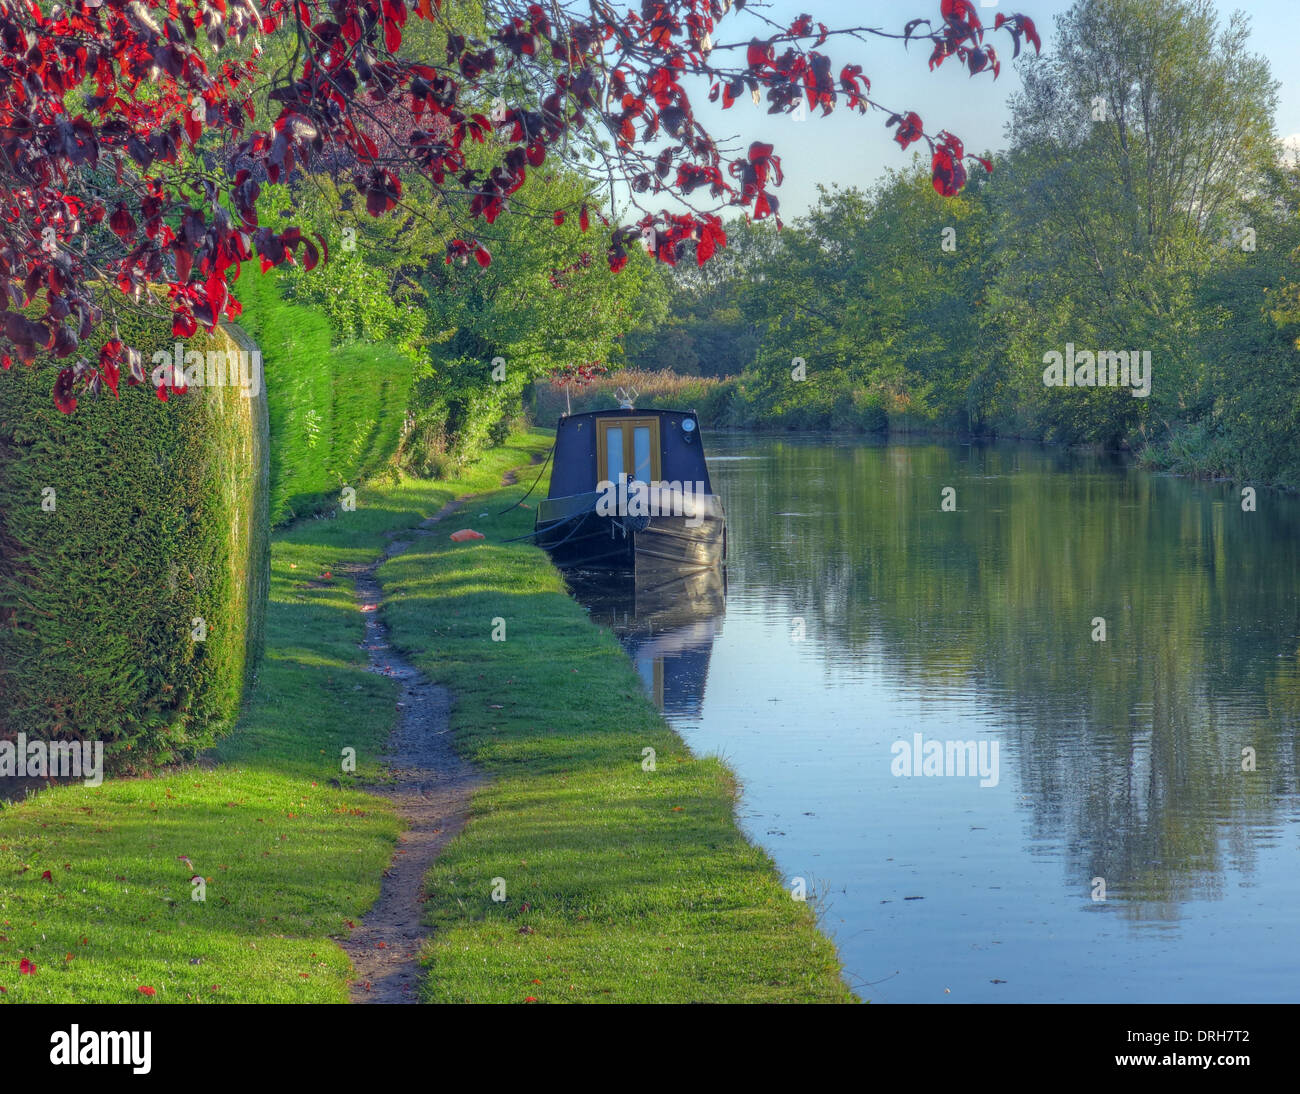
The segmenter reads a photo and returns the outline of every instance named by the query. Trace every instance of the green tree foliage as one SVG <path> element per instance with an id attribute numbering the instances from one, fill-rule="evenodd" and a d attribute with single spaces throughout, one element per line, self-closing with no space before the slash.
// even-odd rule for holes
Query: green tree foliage
<path id="1" fill-rule="evenodd" d="M 347 461 L 336 458 L 324 465 L 303 448 L 310 423 L 324 417 L 357 363 L 344 357 L 368 351 L 374 363 L 372 383 L 403 390 L 404 406 L 393 416 L 386 402 L 383 417 L 365 416 L 385 438 L 398 428 L 397 458 L 409 471 L 435 475 L 464 463 L 499 440 L 520 415 L 524 387 L 558 369 L 593 363 L 622 363 L 625 332 L 655 325 L 666 315 L 666 291 L 647 255 L 637 254 L 620 274 L 611 273 L 601 251 L 599 212 L 592 203 L 582 220 L 590 190 L 572 174 L 534 172 L 518 197 L 537 213 L 502 218 L 484 240 L 494 259 L 485 268 L 471 258 L 447 264 L 441 242 L 465 215 L 465 208 L 437 199 L 428 183 L 415 176 L 407 181 L 407 202 L 387 216 L 371 217 L 327 175 L 303 176 L 289 186 L 266 186 L 259 201 L 259 217 L 273 225 L 294 221 L 325 237 L 331 258 L 310 272 L 295 267 L 283 274 L 280 295 L 302 309 L 293 325 L 304 328 L 298 350 L 286 345 L 288 378 L 270 380 L 273 426 L 279 409 L 296 417 L 279 432 L 294 449 L 290 456 L 323 481 L 302 482 L 306 495 L 330 488 L 327 478 L 348 477 Z M 297 410 L 290 412 L 281 396 L 313 384 L 321 389 L 314 395 L 301 390 Z M 327 325 L 335 363 L 327 367 L 319 329 Z M 286 502 L 298 492 L 277 480 L 276 498 Z M 261 288 L 254 286 L 251 317 L 266 304 Z M 284 335 L 268 329 L 262 336 L 272 344 Z M 320 371 L 328 367 L 335 379 L 328 383 Z M 489 153 L 470 149 L 472 159 Z"/>
<path id="2" fill-rule="evenodd" d="M 1027 62 L 1023 92 L 1013 99 L 1009 150 L 998 154 L 993 175 L 978 170 L 958 198 L 939 198 L 923 164 L 892 174 L 872 191 L 827 189 L 809 214 L 781 232 L 752 232 L 707 292 L 737 310 L 758 339 L 751 362 L 734 381 L 728 419 L 735 424 L 796 428 L 871 429 L 887 416 L 892 426 L 954 429 L 1142 449 L 1163 466 L 1282 483 L 1300 483 L 1296 281 L 1298 172 L 1282 164 L 1272 125 L 1277 89 L 1265 61 L 1249 52 L 1245 17 L 1220 21 L 1208 0 L 1080 0 L 1058 20 L 1055 51 Z M 1150 397 L 1134 398 L 1133 387 L 1048 387 L 1043 381 L 1046 354 L 1078 350 L 1149 352 L 1152 372 Z M 678 344 L 699 356 L 686 319 L 661 331 L 655 351 Z M 689 317 L 694 296 L 674 285 L 674 314 Z"/>
<path id="3" fill-rule="evenodd" d="M 676 267 L 657 267 L 652 273 L 662 281 L 668 302 L 668 317 L 659 324 L 629 333 L 626 346 L 628 362 L 632 367 L 649 371 L 669 370 L 679 375 L 718 377 L 736 376 L 753 364 L 761 339 L 757 326 L 741 309 L 741 300 L 752 272 L 776 243 L 777 234 L 768 225 L 736 220 L 726 226 L 728 244 L 702 267 L 689 263 Z"/>
<path id="4" fill-rule="evenodd" d="M 619 364 L 624 360 L 623 339 L 628 330 L 654 324 L 665 313 L 664 294 L 649 257 L 638 253 L 623 271 L 615 275 L 601 259 L 594 227 L 584 234 L 580 215 L 556 213 L 582 204 L 586 191 L 579 181 L 561 174 L 536 177 L 526 188 L 532 204 L 552 210 L 543 218 L 512 217 L 496 225 L 498 237 L 491 266 L 480 270 L 471 259 L 465 265 L 437 262 L 426 269 L 422 281 L 427 318 L 428 351 L 417 373 L 412 408 L 415 426 L 406 443 L 406 461 L 420 470 L 432 470 L 445 460 L 460 462 L 502 436 L 520 409 L 525 386 L 558 370 L 593 364 Z M 580 249 L 589 238 L 592 250 Z"/>
<path id="5" fill-rule="evenodd" d="M 1300 486 L 1300 286 L 1296 285 L 1300 245 L 1300 172 L 1291 167 L 1272 170 L 1256 194 L 1244 204 L 1241 219 L 1229 229 L 1230 249 L 1202 284 L 1197 301 L 1206 384 L 1213 401 L 1203 413 L 1171 426 L 1150 455 L 1154 462 L 1178 470 Z"/>
<path id="6" fill-rule="evenodd" d="M 978 370 L 980 343 L 977 314 L 989 226 L 979 177 L 957 199 L 941 198 L 919 164 L 914 170 L 892 174 L 871 194 L 855 189 L 826 189 L 810 215 L 784 231 L 750 274 L 741 310 L 763 335 L 755 365 L 741 381 L 735 411 L 737 418 L 802 428 L 883 428 L 887 413 L 932 423 L 979 422 L 979 409 L 971 405 L 971 378 Z"/>
<path id="7" fill-rule="evenodd" d="M 1057 439 L 1120 443 L 1158 421 L 1203 412 L 1210 399 L 1200 347 L 1196 297 L 1201 279 L 1222 259 L 1224 227 L 1271 158 L 1276 86 L 1263 59 L 1247 52 L 1248 23 L 1240 14 L 1221 25 L 1209 0 L 1082 0 L 1058 19 L 1056 50 L 1026 63 L 1023 93 L 1012 100 L 1012 156 L 1002 161 L 992 191 L 1004 256 L 993 292 L 999 325 L 1007 332 L 1008 401 L 1029 429 Z M 1069 343 L 1090 350 L 1150 350 L 1154 367 L 1151 398 L 1135 399 L 1128 390 L 1043 387 L 1043 355 Z"/>

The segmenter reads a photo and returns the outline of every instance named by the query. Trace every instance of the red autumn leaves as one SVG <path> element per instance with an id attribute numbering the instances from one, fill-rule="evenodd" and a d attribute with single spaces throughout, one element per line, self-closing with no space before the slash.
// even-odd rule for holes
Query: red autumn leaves
<path id="1" fill-rule="evenodd" d="M 19 963 L 19 975 L 33 976 L 37 975 L 38 969 L 37 965 L 28 958 L 22 958 Z M 141 985 L 136 989 L 139 994 L 151 998 L 157 996 L 157 989 L 152 986 Z M 64 960 L 70 961 L 73 957 L 69 953 Z M 0 992 L 7 992 L 6 988 L 0 988 Z"/>
<path id="2" fill-rule="evenodd" d="M 458 259 L 464 266 L 468 261 L 471 255 L 481 267 L 486 268 L 491 264 L 491 256 L 486 247 L 477 241 L 472 243 L 461 240 L 454 240 L 447 244 L 445 262 L 449 265 Z"/>
<path id="3" fill-rule="evenodd" d="M 109 0 L 52 8 L 5 1 L 0 4 L 0 148 L 8 167 L 0 186 L 0 363 L 34 361 L 39 350 L 74 359 L 103 317 L 94 284 L 104 277 L 138 300 L 149 286 L 166 285 L 176 337 L 185 338 L 241 311 L 230 289 L 242 263 L 257 257 L 263 269 L 299 261 L 309 269 L 327 257 L 323 240 L 258 224 L 259 178 L 279 182 L 321 169 L 349 177 L 373 217 L 390 213 L 404 202 L 403 173 L 417 171 L 467 202 L 470 215 L 491 225 L 509 209 L 511 198 L 554 152 L 591 152 L 613 184 L 679 199 L 689 213 L 647 212 L 633 224 L 611 227 L 606 257 L 612 270 L 621 270 L 637 237 L 658 260 L 675 263 L 691 245 L 701 263 L 726 244 L 717 211 L 727 205 L 758 219 L 779 216 L 780 160 L 763 141 L 737 159 L 724 154 L 696 116 L 686 82 L 700 79 L 728 107 L 744 96 L 766 101 L 768 113 L 878 109 L 860 65 L 835 66 L 822 48 L 838 32 L 804 14 L 770 36 L 721 42 L 718 24 L 745 8 L 718 0 L 646 0 L 633 11 L 500 0 L 482 40 L 450 29 L 438 67 L 414 57 L 403 41 L 409 18 L 440 18 L 441 0 L 260 0 L 211 7 L 207 0 Z M 932 42 L 931 67 L 954 57 L 972 73 L 998 72 L 999 63 L 970 0 L 940 0 L 941 24 L 922 19 L 907 23 L 906 37 Z M 122 371 L 137 383 L 129 346 L 105 354 L 97 348 L 58 376 L 53 393 L 57 408 L 70 414 L 81 392 L 117 391 Z M 263 80 L 259 49 L 246 59 L 231 59 L 252 32 L 295 36 L 295 68 L 271 88 L 269 128 L 255 128 L 252 87 Z M 936 190 L 955 194 L 966 178 L 959 141 L 927 138 L 915 113 L 889 114 L 900 144 L 931 140 Z M 488 266 L 493 257 L 482 240 L 452 240 L 446 258 Z M 994 28 L 1040 48 L 1034 22 L 1021 15 L 998 15 Z M 463 154 L 466 139 L 494 149 L 495 165 L 472 171 Z M 481 113 L 509 81 L 533 89 L 523 100 Z M 86 89 L 77 117 L 70 117 L 64 95 L 73 88 Z M 694 207 L 706 194 L 714 208 Z"/>
<path id="4" fill-rule="evenodd" d="M 941 0 L 941 11 L 944 23 L 941 31 L 930 36 L 934 46 L 928 63 L 931 70 L 938 68 L 948 57 L 955 57 L 972 75 L 991 70 L 995 78 L 1000 72 L 1000 63 L 994 47 L 984 44 L 984 28 L 971 0 Z M 1041 50 L 1041 42 L 1033 20 L 1021 14 L 1006 15 L 998 13 L 993 29 L 1000 30 L 1005 26 L 1014 39 L 1014 57 L 1020 54 L 1022 34 L 1035 48 L 1036 52 Z M 910 36 L 917 25 L 928 20 L 912 20 L 905 31 Z"/>
<path id="5" fill-rule="evenodd" d="M 740 195 L 742 202 L 747 203 L 752 200 L 754 204 L 753 219 L 757 221 L 776 214 L 779 204 L 778 200 L 767 192 L 769 177 L 778 187 L 783 180 L 780 158 L 774 155 L 774 146 L 760 142 L 754 142 L 750 146 L 747 160 L 733 162 L 731 169 L 733 176 L 740 180 Z"/>

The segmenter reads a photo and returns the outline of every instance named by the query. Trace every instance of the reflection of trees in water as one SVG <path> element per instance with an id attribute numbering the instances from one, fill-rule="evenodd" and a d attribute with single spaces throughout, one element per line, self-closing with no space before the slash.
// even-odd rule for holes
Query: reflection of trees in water
<path id="1" fill-rule="evenodd" d="M 1111 898 L 1129 899 L 1144 919 L 1172 915 L 1177 900 L 1216 893 L 1226 866 L 1249 868 L 1253 854 L 1250 827 L 1276 818 L 1287 795 L 1296 795 L 1300 684 L 1296 576 L 1300 571 L 1300 509 L 1292 502 L 1264 494 L 1257 513 L 1242 513 L 1237 491 L 1127 471 L 1115 461 L 1019 448 L 912 446 L 834 448 L 777 441 L 762 445 L 763 462 L 727 466 L 722 479 L 732 522 L 733 578 L 781 591 L 809 619 L 831 662 L 861 660 L 870 647 L 887 651 L 889 666 L 912 686 L 973 686 L 984 701 L 1007 716 L 1007 754 L 1014 752 L 1036 839 L 1064 839 L 1068 870 L 1086 900 L 1091 877 L 1105 877 Z M 1258 772 L 1241 773 L 1241 748 L 1256 748 Z M 940 512 L 941 489 L 957 489 L 957 512 Z M 1107 642 L 1092 642 L 1092 620 L 1106 619 Z"/>

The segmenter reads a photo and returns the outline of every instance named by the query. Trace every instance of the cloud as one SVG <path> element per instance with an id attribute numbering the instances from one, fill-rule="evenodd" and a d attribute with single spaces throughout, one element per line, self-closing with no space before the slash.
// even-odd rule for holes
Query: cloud
<path id="1" fill-rule="evenodd" d="M 1283 159 L 1293 164 L 1300 165 L 1300 133 L 1295 133 L 1283 138 L 1281 142 L 1283 149 Z"/>

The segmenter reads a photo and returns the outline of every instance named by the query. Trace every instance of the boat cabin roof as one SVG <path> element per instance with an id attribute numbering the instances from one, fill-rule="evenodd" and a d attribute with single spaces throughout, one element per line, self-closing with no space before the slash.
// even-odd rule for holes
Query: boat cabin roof
<path id="1" fill-rule="evenodd" d="M 694 411 L 637 408 L 604 410 L 564 416 L 558 421 L 549 498 L 569 497 L 595 491 L 599 482 L 609 479 L 608 449 L 621 445 L 620 424 L 629 449 L 648 439 L 652 449 L 653 478 L 658 481 L 702 483 L 707 494 L 712 492 L 697 416 Z M 629 450 L 627 469 L 630 475 L 633 451 Z M 605 468 L 599 467 L 602 457 L 608 462 Z M 647 433 L 633 434 L 636 429 L 646 429 Z M 616 438 L 611 442 L 609 434 L 612 429 Z"/>

